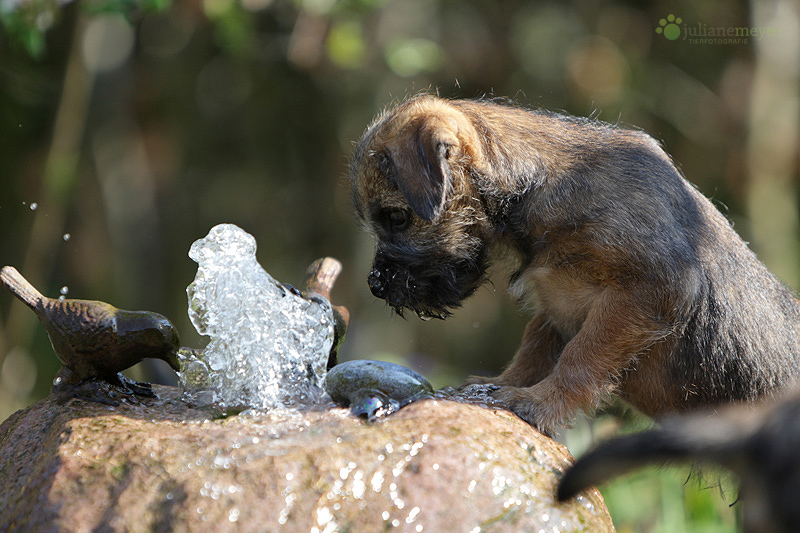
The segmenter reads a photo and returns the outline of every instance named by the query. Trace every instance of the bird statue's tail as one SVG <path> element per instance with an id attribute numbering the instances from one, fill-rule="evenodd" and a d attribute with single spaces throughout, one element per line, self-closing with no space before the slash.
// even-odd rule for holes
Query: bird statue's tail
<path id="1" fill-rule="evenodd" d="M 45 300 L 45 297 L 32 285 L 12 266 L 4 266 L 0 271 L 0 282 L 13 294 L 32 309 L 36 310 L 38 305 Z"/>

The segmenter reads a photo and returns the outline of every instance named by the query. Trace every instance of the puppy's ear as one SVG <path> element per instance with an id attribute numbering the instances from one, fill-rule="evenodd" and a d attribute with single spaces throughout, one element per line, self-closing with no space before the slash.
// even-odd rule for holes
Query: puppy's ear
<path id="1" fill-rule="evenodd" d="M 399 139 L 391 153 L 396 172 L 394 178 L 399 188 L 412 210 L 420 217 L 428 221 L 435 221 L 441 214 L 452 178 L 449 160 L 458 146 L 458 138 L 452 124 L 432 114 L 428 114 L 408 123 L 399 134 Z"/>

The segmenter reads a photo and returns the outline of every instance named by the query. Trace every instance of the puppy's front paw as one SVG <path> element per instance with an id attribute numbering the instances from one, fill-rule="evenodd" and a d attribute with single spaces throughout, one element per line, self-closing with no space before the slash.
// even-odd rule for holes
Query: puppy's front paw
<path id="1" fill-rule="evenodd" d="M 480 385 L 495 384 L 497 377 L 481 376 L 477 376 L 473 375 L 468 377 L 465 381 L 459 388 L 460 391 L 467 387 L 473 385 Z"/>
<path id="2" fill-rule="evenodd" d="M 484 384 L 478 383 L 473 384 L 464 384 L 458 388 L 458 392 L 461 396 L 471 398 L 478 399 L 482 397 L 489 399 L 493 399 L 493 393 L 501 388 L 499 386 L 489 383 Z"/>
<path id="3" fill-rule="evenodd" d="M 491 392 L 492 396 L 525 421 L 547 436 L 552 436 L 557 426 L 561 425 L 563 421 L 558 397 L 543 397 L 538 394 L 537 387 L 520 388 L 505 386 Z"/>

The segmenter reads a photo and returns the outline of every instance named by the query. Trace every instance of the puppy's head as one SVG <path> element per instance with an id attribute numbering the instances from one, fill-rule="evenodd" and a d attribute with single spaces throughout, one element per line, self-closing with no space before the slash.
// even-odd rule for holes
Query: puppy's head
<path id="1" fill-rule="evenodd" d="M 380 116 L 366 131 L 359 143 L 351 167 L 354 203 L 357 215 L 365 226 L 377 239 L 377 250 L 368 282 L 373 295 L 384 299 L 400 314 L 407 308 L 422 318 L 444 318 L 480 285 L 484 278 L 487 260 L 487 239 L 490 227 L 482 201 L 471 177 L 481 157 L 478 133 L 466 115 L 446 101 L 425 95 L 407 101 Z"/>

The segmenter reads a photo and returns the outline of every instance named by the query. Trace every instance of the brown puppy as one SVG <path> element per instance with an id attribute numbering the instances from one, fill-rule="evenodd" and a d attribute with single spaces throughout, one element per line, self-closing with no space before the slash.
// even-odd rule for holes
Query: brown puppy
<path id="1" fill-rule="evenodd" d="M 763 397 L 794 381 L 800 370 L 800 302 L 761 264 L 713 204 L 684 179 L 657 142 L 644 133 L 620 129 L 605 123 L 483 101 L 447 100 L 423 94 L 380 115 L 360 139 L 351 167 L 354 202 L 358 217 L 377 238 L 377 250 L 368 282 L 374 295 L 385 300 L 399 313 L 408 308 L 423 318 L 446 316 L 481 284 L 492 252 L 508 251 L 518 266 L 511 278 L 510 293 L 537 310 L 509 367 L 497 378 L 471 380 L 501 386 L 493 393 L 523 418 L 546 432 L 569 420 L 578 408 L 592 409 L 612 390 L 652 417 L 700 406 Z"/>

